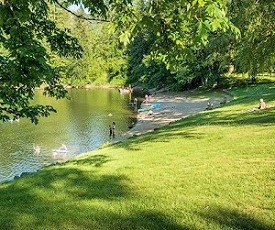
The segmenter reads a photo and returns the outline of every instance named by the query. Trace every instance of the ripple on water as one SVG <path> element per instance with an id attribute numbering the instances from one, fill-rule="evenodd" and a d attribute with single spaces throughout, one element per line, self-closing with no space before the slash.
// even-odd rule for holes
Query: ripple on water
<path id="1" fill-rule="evenodd" d="M 73 90 L 69 91 L 69 96 L 71 100 L 56 100 L 43 97 L 42 92 L 38 91 L 35 97 L 35 103 L 41 103 L 52 104 L 58 112 L 46 118 L 41 118 L 37 126 L 32 124 L 28 121 L 23 119 L 16 123 L 0 124 L 0 182 L 7 181 L 19 176 L 23 173 L 34 172 L 46 166 L 60 162 L 63 162 L 79 154 L 96 149 L 109 140 L 109 131 L 108 127 L 114 120 L 117 125 L 117 135 L 127 131 L 128 127 L 131 122 L 130 118 L 133 114 L 128 107 L 129 101 L 128 95 L 122 98 L 120 94 L 115 90 L 102 90 L 94 89 L 89 91 L 79 90 Z M 52 154 L 52 149 L 57 149 L 63 144 L 67 145 L 69 151 L 65 156 Z M 34 146 L 39 146 L 39 151 L 34 151 Z M 107 115 L 112 112 L 112 117 Z"/>
<path id="2" fill-rule="evenodd" d="M 32 154 L 21 151 L 17 151 L 15 152 L 9 153 L 12 158 L 12 160 L 11 161 L 5 164 L 0 164 L 0 182 L 4 182 L 9 181 L 15 178 L 20 176 L 25 173 L 31 173 L 36 172 L 42 168 L 56 163 L 59 162 L 63 162 L 69 158 L 59 157 L 53 157 L 52 154 L 48 154 L 44 155 L 43 153 L 37 154 Z"/>

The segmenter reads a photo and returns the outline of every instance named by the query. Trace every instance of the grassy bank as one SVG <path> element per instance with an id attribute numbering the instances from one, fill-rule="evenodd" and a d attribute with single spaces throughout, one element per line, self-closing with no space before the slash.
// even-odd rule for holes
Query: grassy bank
<path id="1" fill-rule="evenodd" d="M 39 172 L 8 183 L 0 185 L 0 229 L 191 229 L 275 229 L 275 108 L 254 112 L 246 111 L 257 106 L 258 100 L 262 96 L 269 105 L 275 105 L 274 85 L 262 85 L 257 87 L 233 90 L 236 99 L 225 106 L 211 111 L 207 111 L 172 124 L 153 133 L 129 139 L 121 143 L 91 152 L 62 165 L 49 167 Z"/>

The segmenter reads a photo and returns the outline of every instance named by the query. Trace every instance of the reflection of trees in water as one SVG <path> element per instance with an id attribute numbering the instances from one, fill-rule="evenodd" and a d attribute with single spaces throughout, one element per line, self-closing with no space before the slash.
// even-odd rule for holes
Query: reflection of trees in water
<path id="1" fill-rule="evenodd" d="M 34 103 L 51 104 L 56 108 L 57 112 L 46 118 L 41 118 L 39 124 L 35 125 L 24 119 L 20 119 L 20 122 L 3 124 L 0 125 L 0 136 L 1 140 L 0 145 L 2 167 L 7 167 L 10 163 L 15 165 L 24 158 L 26 162 L 26 167 L 31 166 L 33 160 L 36 164 L 40 162 L 36 159 L 41 157 L 40 164 L 45 164 L 54 162 L 55 160 L 52 155 L 52 150 L 60 147 L 62 143 L 66 144 L 68 148 L 70 157 L 80 153 L 88 151 L 98 147 L 109 140 L 108 125 L 115 121 L 117 125 L 117 131 L 120 133 L 128 131 L 128 126 L 131 122 L 131 117 L 132 112 L 128 106 L 128 99 L 122 100 L 117 90 L 96 89 L 86 90 L 71 89 L 68 95 L 71 99 L 56 100 L 42 95 L 42 91 L 37 91 Z M 39 146 L 41 150 L 39 156 L 34 153 L 33 145 Z M 111 117 L 107 116 L 110 112 L 114 115 Z"/>

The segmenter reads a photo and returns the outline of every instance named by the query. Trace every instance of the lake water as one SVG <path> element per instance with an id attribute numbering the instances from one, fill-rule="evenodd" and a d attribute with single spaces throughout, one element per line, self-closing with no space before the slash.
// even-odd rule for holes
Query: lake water
<path id="1" fill-rule="evenodd" d="M 53 105 L 57 112 L 46 118 L 41 118 L 38 125 L 32 124 L 29 120 L 21 119 L 17 122 L 0 123 L 0 182 L 8 181 L 24 172 L 34 172 L 49 164 L 65 161 L 77 155 L 97 148 L 109 140 L 109 130 L 108 126 L 114 121 L 116 122 L 116 135 L 118 136 L 127 131 L 129 126 L 135 119 L 135 115 L 132 109 L 128 107 L 130 98 L 128 94 L 119 94 L 118 90 L 94 89 L 87 90 L 73 89 L 69 91 L 70 100 L 65 99 L 59 100 L 43 96 L 41 90 L 36 93 L 35 103 L 48 104 Z M 67 145 L 68 152 L 65 154 L 54 154 L 52 149 L 58 149 L 63 144 Z M 33 146 L 39 146 L 40 150 L 36 153 Z"/>

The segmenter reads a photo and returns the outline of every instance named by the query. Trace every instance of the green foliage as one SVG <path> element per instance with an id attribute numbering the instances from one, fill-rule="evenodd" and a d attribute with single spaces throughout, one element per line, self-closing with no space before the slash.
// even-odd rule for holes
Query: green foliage
<path id="1" fill-rule="evenodd" d="M 118 36 L 116 32 L 110 33 L 110 25 L 90 22 L 81 18 L 82 17 L 88 17 L 87 14 L 81 6 L 75 14 L 81 17 L 76 17 L 68 14 L 63 10 L 59 8 L 52 10 L 55 21 L 62 26 L 69 28 L 71 32 L 78 40 L 83 49 L 82 57 L 76 61 L 74 58 L 60 58 L 54 55 L 54 64 L 60 67 L 62 71 L 62 84 L 83 87 L 88 84 L 97 85 L 104 85 L 108 84 L 117 85 L 124 85 L 126 80 L 125 71 L 126 59 L 123 48 L 118 40 Z"/>
<path id="2" fill-rule="evenodd" d="M 160 62 L 165 63 L 169 70 L 176 70 L 178 63 L 189 58 L 192 54 L 193 50 L 207 44 L 210 32 L 220 32 L 233 31 L 238 34 L 238 31 L 228 19 L 226 16 L 226 1 L 194 1 L 191 3 L 183 0 L 181 1 L 147 1 L 142 4 L 143 10 L 132 9 L 130 12 L 126 12 L 122 18 L 116 18 L 120 30 L 125 30 L 124 41 L 130 40 L 128 34 L 134 34 L 141 31 L 145 28 L 153 34 L 155 38 L 153 42 L 150 55 L 153 60 Z"/>
<path id="3" fill-rule="evenodd" d="M 76 37 L 83 48 L 82 57 L 77 60 L 70 58 L 65 59 L 61 58 L 56 64 L 64 62 L 64 66 L 66 69 L 62 78 L 64 84 L 83 87 L 87 84 L 104 85 L 111 83 L 112 84 L 125 84 L 125 79 L 124 68 L 126 61 L 126 59 L 120 44 L 118 41 L 118 37 L 116 33 L 109 33 L 109 25 L 89 22 L 80 18 L 66 14 L 64 18 L 59 16 L 63 13 L 59 11 L 55 13 L 55 18 L 58 23 L 66 24 L 68 28 L 72 31 L 72 34 Z M 82 7 L 75 13 L 80 16 L 88 17 Z"/>
<path id="4" fill-rule="evenodd" d="M 127 48 L 128 60 L 128 82 L 133 84 L 137 84 L 144 85 L 151 87 L 160 87 L 167 84 L 167 80 L 171 74 L 167 69 L 164 63 L 158 62 L 147 57 L 149 56 L 152 48 L 152 45 L 155 39 L 151 33 L 144 31 L 137 36 L 135 38 L 129 45 Z"/>
<path id="5" fill-rule="evenodd" d="M 31 106 L 29 100 L 33 98 L 35 87 L 39 87 L 43 84 L 47 86 L 44 89 L 45 94 L 59 98 L 65 96 L 65 91 L 61 84 L 58 69 L 51 65 L 49 61 L 49 55 L 43 43 L 44 41 L 49 46 L 51 51 L 61 56 L 66 56 L 81 57 L 81 48 L 74 37 L 64 30 L 57 27 L 54 21 L 48 20 L 48 4 L 44 1 L 17 1 L 4 1 L 4 3 L 0 3 L 0 40 L 3 46 L 4 52 L 0 54 L 0 76 L 1 80 L 0 87 L 0 119 L 5 120 L 11 117 L 26 117 L 30 118 L 32 122 L 37 122 L 39 116 L 46 116 L 55 109 L 50 106 Z"/>
<path id="6" fill-rule="evenodd" d="M 123 17 L 115 17 L 117 28 L 115 29 L 126 32 L 120 37 L 124 43 L 129 43 L 128 49 L 129 61 L 128 76 L 130 82 L 137 82 L 150 85 L 154 87 L 164 84 L 173 85 L 173 89 L 180 89 L 186 88 L 189 83 L 192 87 L 196 87 L 202 83 L 219 80 L 219 76 L 224 70 L 224 57 L 222 55 L 214 55 L 210 52 L 213 51 L 214 45 L 209 45 L 214 36 L 221 38 L 228 33 L 234 38 L 239 36 L 239 30 L 231 23 L 227 17 L 226 4 L 230 2 L 220 1 L 192 1 L 192 3 L 185 1 L 137 1 L 135 5 L 124 9 Z M 209 64 L 204 58 L 212 59 Z M 221 51 L 226 55 L 226 48 Z M 223 66 L 218 66 L 220 62 Z M 218 56 L 223 57 L 220 60 Z"/>
<path id="7" fill-rule="evenodd" d="M 258 73 L 267 71 L 274 72 L 275 70 L 275 37 L 274 33 L 275 29 L 274 19 L 275 3 L 274 1 L 266 1 L 244 0 L 246 1 L 239 2 L 233 1 L 230 6 L 230 11 L 233 22 L 240 28 L 241 34 L 241 38 L 236 44 L 236 56 L 235 58 L 240 72 L 247 72 L 252 75 L 256 75 Z"/>
<path id="8" fill-rule="evenodd" d="M 100 31 L 100 37 L 97 36 L 101 26 L 89 26 L 82 21 L 70 17 L 55 6 L 62 6 L 55 1 L 49 1 L 54 5 L 50 5 L 45 1 L 26 1 L 9 0 L 0 2 L 0 77 L 1 81 L 0 86 L 0 119 L 5 120 L 20 117 L 26 117 L 30 118 L 32 122 L 37 123 L 39 116 L 48 116 L 50 112 L 56 111 L 50 106 L 39 105 L 35 106 L 31 105 L 35 88 L 43 86 L 45 94 L 59 98 L 64 97 L 66 93 L 63 84 L 71 84 L 84 85 L 93 81 L 102 84 L 112 80 L 118 75 L 119 82 L 124 82 L 123 66 L 124 60 L 122 50 L 116 49 L 118 45 L 115 38 L 101 32 L 105 30 Z M 62 1 L 64 8 L 72 3 L 77 4 L 83 3 L 85 7 L 88 7 L 91 14 L 105 18 L 109 4 L 116 4 L 116 1 Z M 107 54 L 107 59 L 98 56 L 92 52 L 101 52 L 106 49 L 103 53 Z M 85 48 L 82 58 L 78 62 L 74 58 L 80 58 L 83 51 L 79 43 Z M 99 42 L 103 36 L 106 43 L 100 47 Z M 128 1 L 118 1 L 117 4 L 124 4 Z M 100 68 L 93 66 L 97 64 Z M 91 40 L 95 40 L 92 44 Z"/>
<path id="9" fill-rule="evenodd" d="M 275 61 L 274 19 L 275 1 L 267 1 L 245 0 L 240 2 L 227 0 L 194 0 L 190 1 L 182 0 L 175 1 L 143 0 L 102 0 L 90 1 L 72 0 L 62 1 L 50 0 L 49 2 L 29 0 L 24 1 L 14 0 L 1 0 L 0 8 L 0 119 L 4 120 L 14 117 L 29 117 L 36 123 L 38 116 L 45 116 L 54 109 L 49 106 L 42 110 L 37 110 L 30 106 L 30 101 L 33 97 L 34 89 L 43 85 L 46 94 L 59 98 L 65 96 L 64 84 L 84 85 L 88 83 L 103 84 L 107 83 L 122 84 L 129 82 L 148 84 L 154 87 L 164 84 L 169 84 L 178 89 L 193 87 L 203 84 L 219 83 L 220 79 L 227 72 L 229 65 L 234 65 L 236 71 L 250 74 L 254 76 L 259 72 L 274 71 Z M 64 14 L 70 4 L 75 4 L 81 6 L 76 17 Z M 110 22 L 107 25 L 97 24 L 98 21 Z M 89 14 L 85 13 L 84 8 L 89 10 Z"/>
<path id="10" fill-rule="evenodd" d="M 159 73 L 154 76 L 154 72 L 150 72 L 146 67 L 150 66 L 150 60 L 158 65 L 164 64 L 170 73 L 162 79 L 169 83 L 174 87 L 180 89 L 194 87 L 201 85 L 212 86 L 217 84 L 221 86 L 221 79 L 226 75 L 231 74 L 227 71 L 232 64 L 235 71 L 249 74 L 254 76 L 258 73 L 267 71 L 274 72 L 275 61 L 274 48 L 274 7 L 275 3 L 271 1 L 262 1 L 248 0 L 240 2 L 232 1 L 194 1 L 190 2 L 186 1 L 155 1 L 138 1 L 135 7 L 129 8 L 122 19 L 118 17 L 119 30 L 126 31 L 124 41 L 130 43 L 130 49 L 141 54 L 137 56 L 136 60 L 130 58 L 129 75 L 130 79 L 143 82 L 148 82 L 148 75 L 150 74 L 151 82 L 158 82 Z M 146 52 L 141 52 L 145 42 L 138 38 L 148 36 L 150 33 L 151 40 L 147 43 Z M 131 34 L 133 37 L 131 41 Z"/>

